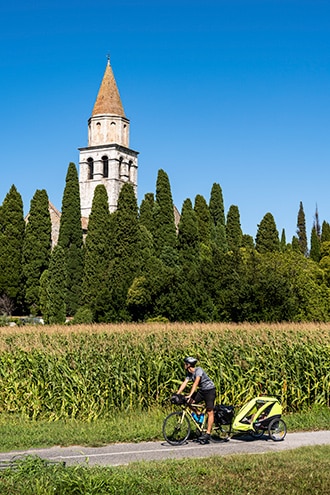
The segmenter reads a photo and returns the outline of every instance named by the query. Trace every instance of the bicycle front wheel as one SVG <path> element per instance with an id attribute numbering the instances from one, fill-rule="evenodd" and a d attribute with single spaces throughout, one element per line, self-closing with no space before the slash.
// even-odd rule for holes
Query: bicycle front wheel
<path id="1" fill-rule="evenodd" d="M 164 421 L 163 426 L 163 434 L 164 438 L 169 444 L 174 445 L 180 445 L 184 443 L 188 438 L 190 434 L 191 429 L 189 420 L 187 416 L 183 414 L 183 412 L 176 411 L 167 416 Z"/>

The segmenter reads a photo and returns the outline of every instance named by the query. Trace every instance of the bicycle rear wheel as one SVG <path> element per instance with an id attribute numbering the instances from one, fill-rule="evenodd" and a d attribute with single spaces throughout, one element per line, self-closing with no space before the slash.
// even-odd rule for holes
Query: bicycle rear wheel
<path id="1" fill-rule="evenodd" d="M 169 444 L 174 445 L 180 445 L 184 443 L 188 439 L 191 429 L 189 420 L 187 416 L 182 414 L 184 413 L 177 411 L 172 413 L 166 417 L 163 423 L 163 434 L 164 438 Z"/>

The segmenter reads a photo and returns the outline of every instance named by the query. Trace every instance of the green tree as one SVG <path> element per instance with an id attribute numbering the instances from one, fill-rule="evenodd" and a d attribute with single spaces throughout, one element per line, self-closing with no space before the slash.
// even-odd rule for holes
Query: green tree
<path id="1" fill-rule="evenodd" d="M 262 253 L 278 251 L 280 246 L 279 241 L 279 236 L 278 232 L 273 215 L 269 212 L 265 214 L 265 215 L 258 226 L 256 237 L 256 248 L 258 252 Z"/>
<path id="2" fill-rule="evenodd" d="M 114 221 L 113 226 L 114 238 L 113 242 L 114 248 L 114 254 L 110 268 L 110 278 L 109 283 L 110 289 L 108 309 L 104 308 L 100 312 L 100 317 L 104 318 L 108 321 L 121 321 L 129 320 L 130 316 L 127 307 L 127 293 L 143 262 L 143 257 L 141 251 L 142 232 L 139 225 L 138 214 L 138 208 L 136 198 L 133 187 L 130 183 L 125 183 L 120 191 L 117 210 L 114 214 Z"/>
<path id="3" fill-rule="evenodd" d="M 46 303 L 47 311 L 47 323 L 52 324 L 64 324 L 66 320 L 66 283 L 67 279 L 66 266 L 66 261 L 64 249 L 59 244 L 53 249 L 47 273 L 47 289 L 48 299 Z"/>
<path id="4" fill-rule="evenodd" d="M 43 318 L 45 324 L 49 324 L 49 303 L 50 299 L 48 287 L 49 287 L 49 274 L 48 269 L 44 270 L 40 278 L 39 298 L 40 304 L 40 311 Z"/>
<path id="5" fill-rule="evenodd" d="M 161 256 L 168 247 L 174 256 L 174 251 L 176 244 L 176 231 L 174 215 L 174 208 L 170 185 L 168 177 L 164 170 L 160 169 L 158 173 L 156 185 L 156 198 L 153 211 L 154 215 L 153 222 L 153 228 L 154 244 L 157 256 Z"/>
<path id="6" fill-rule="evenodd" d="M 319 221 L 319 217 L 318 208 L 316 204 L 316 209 L 315 211 L 313 227 L 314 227 L 318 238 L 320 239 L 321 237 L 321 227 Z"/>
<path id="7" fill-rule="evenodd" d="M 104 185 L 98 184 L 95 189 L 90 216 L 89 217 L 88 229 L 85 244 L 85 250 L 84 271 L 82 287 L 82 302 L 87 306 L 95 313 L 99 298 L 108 294 L 108 286 L 109 268 L 112 238 L 111 235 L 111 223 L 107 192 Z"/>
<path id="8" fill-rule="evenodd" d="M 202 244 L 209 245 L 211 241 L 212 222 L 210 212 L 206 201 L 203 196 L 198 194 L 195 198 L 194 209 L 196 214 L 198 230 L 199 240 Z"/>
<path id="9" fill-rule="evenodd" d="M 281 252 L 285 252 L 287 247 L 286 240 L 286 236 L 284 227 L 282 230 L 280 242 L 280 250 Z"/>
<path id="10" fill-rule="evenodd" d="M 310 255 L 310 258 L 316 262 L 319 262 L 321 257 L 321 244 L 319 236 L 318 236 L 316 227 L 314 225 L 311 232 L 311 247 L 309 255 Z"/>
<path id="11" fill-rule="evenodd" d="M 254 249 L 255 245 L 254 244 L 254 240 L 252 236 L 247 234 L 243 234 L 242 237 L 242 247 L 249 249 Z"/>
<path id="12" fill-rule="evenodd" d="M 300 205 L 298 213 L 297 222 L 297 233 L 299 246 L 301 253 L 305 256 L 307 256 L 308 252 L 307 241 L 306 226 L 305 215 L 302 202 L 300 202 Z"/>
<path id="13" fill-rule="evenodd" d="M 152 234 L 153 230 L 153 214 L 154 202 L 154 197 L 153 193 L 147 193 L 144 198 L 142 202 L 141 202 L 139 214 L 139 220 L 140 224 L 145 226 Z"/>
<path id="14" fill-rule="evenodd" d="M 238 206 L 232 204 L 229 209 L 227 214 L 226 229 L 226 237 L 229 251 L 233 251 L 238 250 L 242 244 L 242 231 L 240 221 L 240 216 Z"/>
<path id="15" fill-rule="evenodd" d="M 225 228 L 226 220 L 225 222 L 224 204 L 222 190 L 219 184 L 214 183 L 212 187 L 211 192 L 209 204 L 209 209 L 212 221 L 215 226 L 221 225 Z"/>
<path id="16" fill-rule="evenodd" d="M 14 185 L 12 185 L 0 209 L 0 296 L 10 299 L 9 311 L 17 308 L 21 310 L 23 288 L 22 279 L 22 255 L 25 227 L 23 211 L 23 204 L 21 196 Z"/>
<path id="17" fill-rule="evenodd" d="M 58 243 L 64 250 L 66 267 L 67 279 L 66 304 L 67 314 L 71 316 L 77 311 L 81 301 L 81 286 L 82 286 L 84 254 L 83 249 L 83 234 L 81 220 L 81 214 L 79 184 L 77 170 L 75 164 L 71 162 L 69 165 L 66 178 L 66 185 L 64 191 L 62 203 L 62 211 L 59 234 Z"/>
<path id="18" fill-rule="evenodd" d="M 178 244 L 179 258 L 181 261 L 181 263 L 186 261 L 191 262 L 197 261 L 197 258 L 199 254 L 199 241 L 198 222 L 196 213 L 192 206 L 191 200 L 188 197 L 183 203 L 180 219 L 178 227 Z"/>
<path id="19" fill-rule="evenodd" d="M 328 223 L 329 222 L 323 221 L 322 225 L 321 240 L 322 243 L 328 241 L 330 241 L 330 224 Z"/>
<path id="20" fill-rule="evenodd" d="M 291 246 L 293 251 L 301 253 L 300 247 L 299 240 L 297 236 L 293 236 L 292 239 L 292 241 Z"/>
<path id="21" fill-rule="evenodd" d="M 31 200 L 30 209 L 23 246 L 23 264 L 22 269 L 25 282 L 25 299 L 28 309 L 31 314 L 38 314 L 40 308 L 39 303 L 40 278 L 44 270 L 48 268 L 51 252 L 51 222 L 49 210 L 49 202 L 46 190 L 37 190 Z"/>

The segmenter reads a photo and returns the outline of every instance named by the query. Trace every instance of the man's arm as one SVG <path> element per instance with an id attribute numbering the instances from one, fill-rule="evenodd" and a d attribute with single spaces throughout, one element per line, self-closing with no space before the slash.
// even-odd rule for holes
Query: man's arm
<path id="1" fill-rule="evenodd" d="M 187 377 L 182 383 L 179 388 L 177 392 L 177 394 L 181 394 L 181 393 L 185 388 L 189 380 Z"/>
<path id="2" fill-rule="evenodd" d="M 197 376 L 194 382 L 190 392 L 188 396 L 186 397 L 189 399 L 190 399 L 192 395 L 193 395 L 197 388 L 199 384 L 201 377 L 199 376 Z"/>

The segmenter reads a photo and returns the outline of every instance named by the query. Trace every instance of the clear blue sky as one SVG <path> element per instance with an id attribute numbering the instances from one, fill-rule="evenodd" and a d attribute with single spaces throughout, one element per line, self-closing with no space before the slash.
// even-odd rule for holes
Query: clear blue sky
<path id="1" fill-rule="evenodd" d="M 158 169 L 163 168 L 169 176 L 174 202 L 180 211 L 184 199 L 202 194 L 208 202 L 213 182 L 221 184 L 226 213 L 232 203 L 239 207 L 243 232 L 255 236 L 258 224 L 267 212 L 273 213 L 279 233 L 285 228 L 288 242 L 295 235 L 299 202 L 303 202 L 309 238 L 317 203 L 321 222 L 330 218 L 330 2 L 325 0 L 172 0 L 14 0 L 0 6 L 1 163 L 0 204 L 13 183 L 21 193 L 26 213 L 35 190 L 45 188 L 53 204 L 60 209 L 68 164 L 72 160 L 78 167 L 79 157 L 78 148 L 87 146 L 87 126 L 106 64 L 106 55 L 110 52 L 112 65 L 126 114 L 131 123 L 130 147 L 139 151 L 138 192 L 139 205 L 146 192 L 154 192 Z"/>

